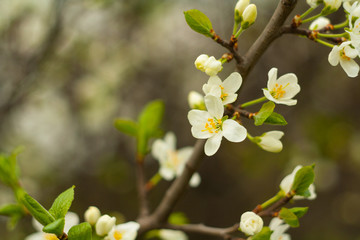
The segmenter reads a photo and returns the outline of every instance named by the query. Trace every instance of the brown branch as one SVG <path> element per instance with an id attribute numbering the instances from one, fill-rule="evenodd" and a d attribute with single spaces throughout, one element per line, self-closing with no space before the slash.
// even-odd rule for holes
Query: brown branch
<path id="1" fill-rule="evenodd" d="M 257 214 L 262 217 L 267 216 L 273 216 L 273 213 L 280 209 L 280 208 L 288 203 L 288 202 L 295 196 L 291 194 L 287 194 L 284 198 L 281 199 L 277 202 L 268 208 L 258 213 Z"/>
<path id="2" fill-rule="evenodd" d="M 231 38 L 231 40 L 232 41 L 228 42 L 220 38 L 220 36 L 214 33 L 213 34 L 213 40 L 222 46 L 230 51 L 233 56 L 233 57 L 236 61 L 238 65 L 239 64 L 243 61 L 243 59 L 239 54 L 237 51 L 237 43 L 236 39 Z"/>
<path id="3" fill-rule="evenodd" d="M 144 161 L 144 157 L 138 155 L 136 158 L 136 169 L 137 183 L 137 187 L 139 202 L 139 218 L 144 217 L 148 215 L 149 214 L 149 210 L 147 196 L 147 192 L 145 186 L 145 180 Z"/>

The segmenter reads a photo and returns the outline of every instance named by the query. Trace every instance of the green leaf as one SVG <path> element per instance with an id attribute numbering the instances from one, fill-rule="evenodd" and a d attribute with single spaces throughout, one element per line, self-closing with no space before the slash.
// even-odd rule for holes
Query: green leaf
<path id="1" fill-rule="evenodd" d="M 282 219 L 288 224 L 292 227 L 297 228 L 295 227 L 299 227 L 299 223 L 298 218 L 292 211 L 286 208 L 283 208 L 280 210 L 279 217 Z"/>
<path id="2" fill-rule="evenodd" d="M 272 112 L 270 116 L 267 118 L 266 119 L 264 122 L 266 124 L 279 125 L 283 125 L 281 126 L 287 125 L 287 121 L 285 119 L 281 114 L 274 112 Z"/>
<path id="3" fill-rule="evenodd" d="M 181 225 L 189 223 L 189 221 L 186 215 L 184 214 L 186 213 L 180 212 L 175 212 L 173 213 L 169 216 L 168 221 L 170 224 L 179 225 Z"/>
<path id="4" fill-rule="evenodd" d="M 114 127 L 115 126 L 117 130 L 128 135 L 136 137 L 137 135 L 137 123 L 131 120 L 121 119 L 116 119 L 114 123 Z"/>
<path id="5" fill-rule="evenodd" d="M 50 233 L 54 234 L 59 237 L 62 236 L 65 224 L 65 218 L 60 218 L 45 226 L 42 230 L 46 233 Z"/>
<path id="6" fill-rule="evenodd" d="M 261 231 L 252 237 L 251 240 L 270 240 L 270 235 L 271 237 L 272 232 L 269 227 L 263 227 Z"/>
<path id="7" fill-rule="evenodd" d="M 18 186 L 19 170 L 17 164 L 17 156 L 21 153 L 23 148 L 21 147 L 16 147 L 18 148 L 14 149 L 10 155 L 1 154 L 0 157 L 0 181 L 9 186 L 14 188 L 14 187 Z"/>
<path id="8" fill-rule="evenodd" d="M 28 194 L 25 191 L 22 196 L 21 201 L 35 219 L 44 226 L 45 226 L 55 221 L 55 218 L 39 203 Z"/>
<path id="9" fill-rule="evenodd" d="M 315 178 L 314 171 L 314 165 L 310 166 L 307 166 L 303 167 L 299 170 L 296 173 L 292 187 L 292 189 L 295 193 L 297 195 L 304 196 L 308 195 L 308 191 L 307 191 L 309 187 L 314 181 L 314 176 Z"/>
<path id="10" fill-rule="evenodd" d="M 308 207 L 295 207 L 290 209 L 288 209 L 292 212 L 298 217 L 296 218 L 300 218 L 306 214 L 308 210 Z"/>
<path id="11" fill-rule="evenodd" d="M 208 37 L 212 37 L 212 30 L 213 30 L 211 21 L 209 19 L 205 14 L 200 11 L 196 9 L 192 9 L 184 12 L 186 22 L 194 31 L 204 35 Z"/>
<path id="12" fill-rule="evenodd" d="M 24 210 L 22 206 L 18 204 L 7 204 L 9 205 L 5 205 L 0 208 L 0 215 L 9 216 L 18 215 L 22 215 L 24 214 Z"/>
<path id="13" fill-rule="evenodd" d="M 268 102 L 263 104 L 261 108 L 258 113 L 254 116 L 254 124 L 257 126 L 262 125 L 271 114 L 272 114 L 275 107 L 275 103 L 274 103 L 270 101 Z"/>
<path id="14" fill-rule="evenodd" d="M 69 230 L 68 235 L 68 240 L 91 240 L 92 238 L 92 229 L 90 224 L 86 222 L 78 225 L 74 226 Z"/>
<path id="15" fill-rule="evenodd" d="M 70 207 L 74 198 L 74 190 L 75 186 L 72 186 L 72 187 L 68 189 L 62 193 L 56 198 L 51 207 L 49 210 L 49 211 L 54 217 L 56 219 L 64 218 Z"/>

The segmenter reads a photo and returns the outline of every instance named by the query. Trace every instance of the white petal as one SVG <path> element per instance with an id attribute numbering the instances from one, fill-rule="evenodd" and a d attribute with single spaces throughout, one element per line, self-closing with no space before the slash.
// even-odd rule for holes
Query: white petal
<path id="1" fill-rule="evenodd" d="M 71 229 L 70 228 L 78 224 L 79 224 L 80 220 L 78 215 L 76 213 L 72 212 L 68 212 L 65 216 L 65 222 L 64 231 L 67 232 Z"/>
<path id="2" fill-rule="evenodd" d="M 270 221 L 269 226 L 269 228 L 272 230 L 274 230 L 280 225 L 284 223 L 284 221 L 277 217 L 275 217 Z"/>
<path id="3" fill-rule="evenodd" d="M 297 100 L 289 99 L 281 99 L 277 100 L 279 99 L 275 99 L 272 101 L 278 104 L 283 104 L 288 106 L 292 106 L 297 104 Z"/>
<path id="4" fill-rule="evenodd" d="M 340 51 L 339 46 L 334 46 L 330 53 L 329 52 L 328 60 L 331 65 L 334 66 L 338 65 L 340 60 Z"/>
<path id="5" fill-rule="evenodd" d="M 177 157 L 183 162 L 187 162 L 192 154 L 193 152 L 193 147 L 186 147 L 179 149 L 177 152 Z"/>
<path id="6" fill-rule="evenodd" d="M 313 184 L 311 184 L 308 189 L 310 193 L 310 196 L 306 199 L 311 200 L 312 200 L 316 199 L 317 195 L 315 191 L 315 185 Z"/>
<path id="7" fill-rule="evenodd" d="M 218 86 L 222 84 L 222 83 L 221 79 L 217 76 L 213 76 L 209 78 L 208 83 L 209 85 L 214 86 L 214 85 Z"/>
<path id="8" fill-rule="evenodd" d="M 349 77 L 357 77 L 358 75 L 359 70 L 359 66 L 353 59 L 347 60 L 340 59 L 340 64 L 341 66 Z"/>
<path id="9" fill-rule="evenodd" d="M 280 140 L 274 139 L 275 138 L 265 136 L 261 138 L 261 142 L 259 144 L 260 147 L 266 151 L 272 152 L 276 153 L 281 151 L 283 148 L 282 142 Z"/>
<path id="10" fill-rule="evenodd" d="M 194 173 L 190 180 L 189 184 L 191 187 L 195 187 L 199 186 L 199 185 L 201 182 L 201 178 L 199 174 L 198 173 Z"/>
<path id="11" fill-rule="evenodd" d="M 240 142 L 244 140 L 247 136 L 247 132 L 246 128 L 241 125 L 235 121 L 231 119 L 228 119 L 223 122 L 223 136 L 228 140 L 232 142 Z"/>
<path id="12" fill-rule="evenodd" d="M 353 48 L 350 46 L 345 46 L 344 48 L 344 52 L 347 57 L 352 58 L 352 59 L 357 57 L 358 55 L 358 54 L 357 50 Z"/>
<path id="13" fill-rule="evenodd" d="M 293 97 L 300 91 L 300 87 L 297 82 L 298 82 L 296 75 L 292 73 L 290 73 L 282 76 L 278 79 L 276 83 L 283 86 L 285 91 L 284 95 L 280 98 L 283 99 L 289 99 Z M 271 88 L 270 90 L 272 90 Z"/>
<path id="14" fill-rule="evenodd" d="M 162 177 L 163 178 L 168 181 L 170 181 L 174 179 L 175 175 L 174 169 L 173 169 L 166 167 L 161 167 L 159 171 L 159 173 Z"/>
<path id="15" fill-rule="evenodd" d="M 194 137 L 200 139 L 206 139 L 211 137 L 215 134 L 213 133 L 208 132 L 210 131 L 205 131 L 205 124 L 198 124 L 200 125 L 195 125 L 191 128 L 191 132 L 193 136 Z"/>
<path id="16" fill-rule="evenodd" d="M 269 90 L 265 89 L 262 89 L 265 97 L 269 100 L 274 102 L 278 100 L 276 99 L 270 94 Z"/>
<path id="17" fill-rule="evenodd" d="M 24 239 L 27 240 L 46 240 L 45 235 L 46 237 L 45 233 L 40 232 L 36 232 L 36 233 L 31 234 Z"/>
<path id="18" fill-rule="evenodd" d="M 271 137 L 275 139 L 281 139 L 283 137 L 284 133 L 285 132 L 279 131 L 273 130 L 275 131 L 270 131 L 265 133 L 264 136 Z"/>
<path id="19" fill-rule="evenodd" d="M 239 90 L 240 87 L 242 83 L 242 78 L 240 74 L 236 72 L 233 72 L 229 77 L 225 79 L 222 85 L 223 86 L 226 93 L 234 93 Z"/>
<path id="20" fill-rule="evenodd" d="M 270 90 L 275 87 L 276 82 L 277 78 L 277 68 L 272 68 L 268 73 L 268 79 L 267 88 Z"/>
<path id="21" fill-rule="evenodd" d="M 217 119 L 221 119 L 223 117 L 224 109 L 221 99 L 211 95 L 207 95 L 206 97 L 205 95 L 205 104 L 209 114 L 211 115 L 209 116 L 216 117 Z"/>
<path id="22" fill-rule="evenodd" d="M 214 135 L 206 141 L 204 149 L 205 153 L 207 156 L 211 156 L 215 154 L 218 150 L 220 146 L 222 138 L 222 134 L 220 133 Z"/>
<path id="23" fill-rule="evenodd" d="M 235 102 L 237 98 L 238 95 L 233 93 L 228 94 L 223 101 L 223 105 L 224 105 Z"/>
<path id="24" fill-rule="evenodd" d="M 166 144 L 169 149 L 175 151 L 176 149 L 176 137 L 174 133 L 173 132 L 169 132 L 165 135 L 164 140 Z"/>
<path id="25" fill-rule="evenodd" d="M 294 179 L 294 175 L 291 174 L 287 176 L 281 181 L 280 186 L 280 188 L 286 193 L 288 193 L 291 189 Z"/>
<path id="26" fill-rule="evenodd" d="M 164 161 L 165 161 L 167 157 L 167 153 L 168 149 L 167 146 L 163 140 L 159 139 L 158 139 L 156 140 L 155 140 L 152 146 L 152 153 L 153 157 L 159 161 L 159 162 Z"/>
<path id="27" fill-rule="evenodd" d="M 222 97 L 221 96 L 222 91 L 220 86 L 214 85 L 216 86 L 213 86 L 207 94 L 213 95 L 214 96 L 218 98 Z"/>
<path id="28" fill-rule="evenodd" d="M 188 114 L 188 119 L 191 125 L 205 124 L 206 123 L 208 118 L 212 118 L 211 117 L 207 111 L 200 110 L 196 110 L 196 109 L 194 110 L 190 110 Z"/>

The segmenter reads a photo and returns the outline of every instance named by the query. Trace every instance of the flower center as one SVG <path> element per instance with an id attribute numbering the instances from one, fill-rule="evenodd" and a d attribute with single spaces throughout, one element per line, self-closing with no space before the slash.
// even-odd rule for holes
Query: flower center
<path id="1" fill-rule="evenodd" d="M 349 61 L 351 58 L 349 57 L 345 54 L 345 50 L 343 48 L 340 52 L 340 55 L 342 59 Z"/>
<path id="2" fill-rule="evenodd" d="M 220 119 L 212 118 L 208 118 L 208 120 L 205 124 L 205 128 L 201 131 L 208 131 L 210 133 L 218 133 L 222 126 L 222 120 Z"/>
<path id="3" fill-rule="evenodd" d="M 123 237 L 123 236 L 120 232 L 115 230 L 114 235 L 113 233 L 113 237 L 117 240 L 121 240 Z"/>
<path id="4" fill-rule="evenodd" d="M 224 93 L 223 89 L 224 91 L 224 87 L 221 85 L 219 85 L 221 89 L 221 97 L 220 95 L 221 100 L 223 100 L 229 95 L 226 93 Z"/>
<path id="5" fill-rule="evenodd" d="M 280 98 L 282 98 L 285 93 L 286 93 L 285 89 L 289 84 L 288 82 L 285 86 L 281 85 L 280 85 L 276 83 L 276 84 L 271 93 L 272 96 L 277 99 Z"/>
<path id="6" fill-rule="evenodd" d="M 180 163 L 180 158 L 179 160 L 178 155 L 176 151 L 171 151 L 169 152 L 170 158 L 171 163 L 175 166 L 173 167 L 177 167 Z"/>
<path id="7" fill-rule="evenodd" d="M 58 240 L 57 236 L 53 234 L 45 234 L 45 239 L 48 240 Z"/>

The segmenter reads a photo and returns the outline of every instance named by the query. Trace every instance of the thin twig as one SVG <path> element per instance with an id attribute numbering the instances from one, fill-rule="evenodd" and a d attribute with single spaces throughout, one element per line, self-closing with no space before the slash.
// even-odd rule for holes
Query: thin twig
<path id="1" fill-rule="evenodd" d="M 144 217 L 148 215 L 149 213 L 149 209 L 147 196 L 147 192 L 145 187 L 146 179 L 145 181 L 144 161 L 144 157 L 138 155 L 136 158 L 136 170 L 137 182 L 137 186 L 139 202 L 139 217 Z"/>

